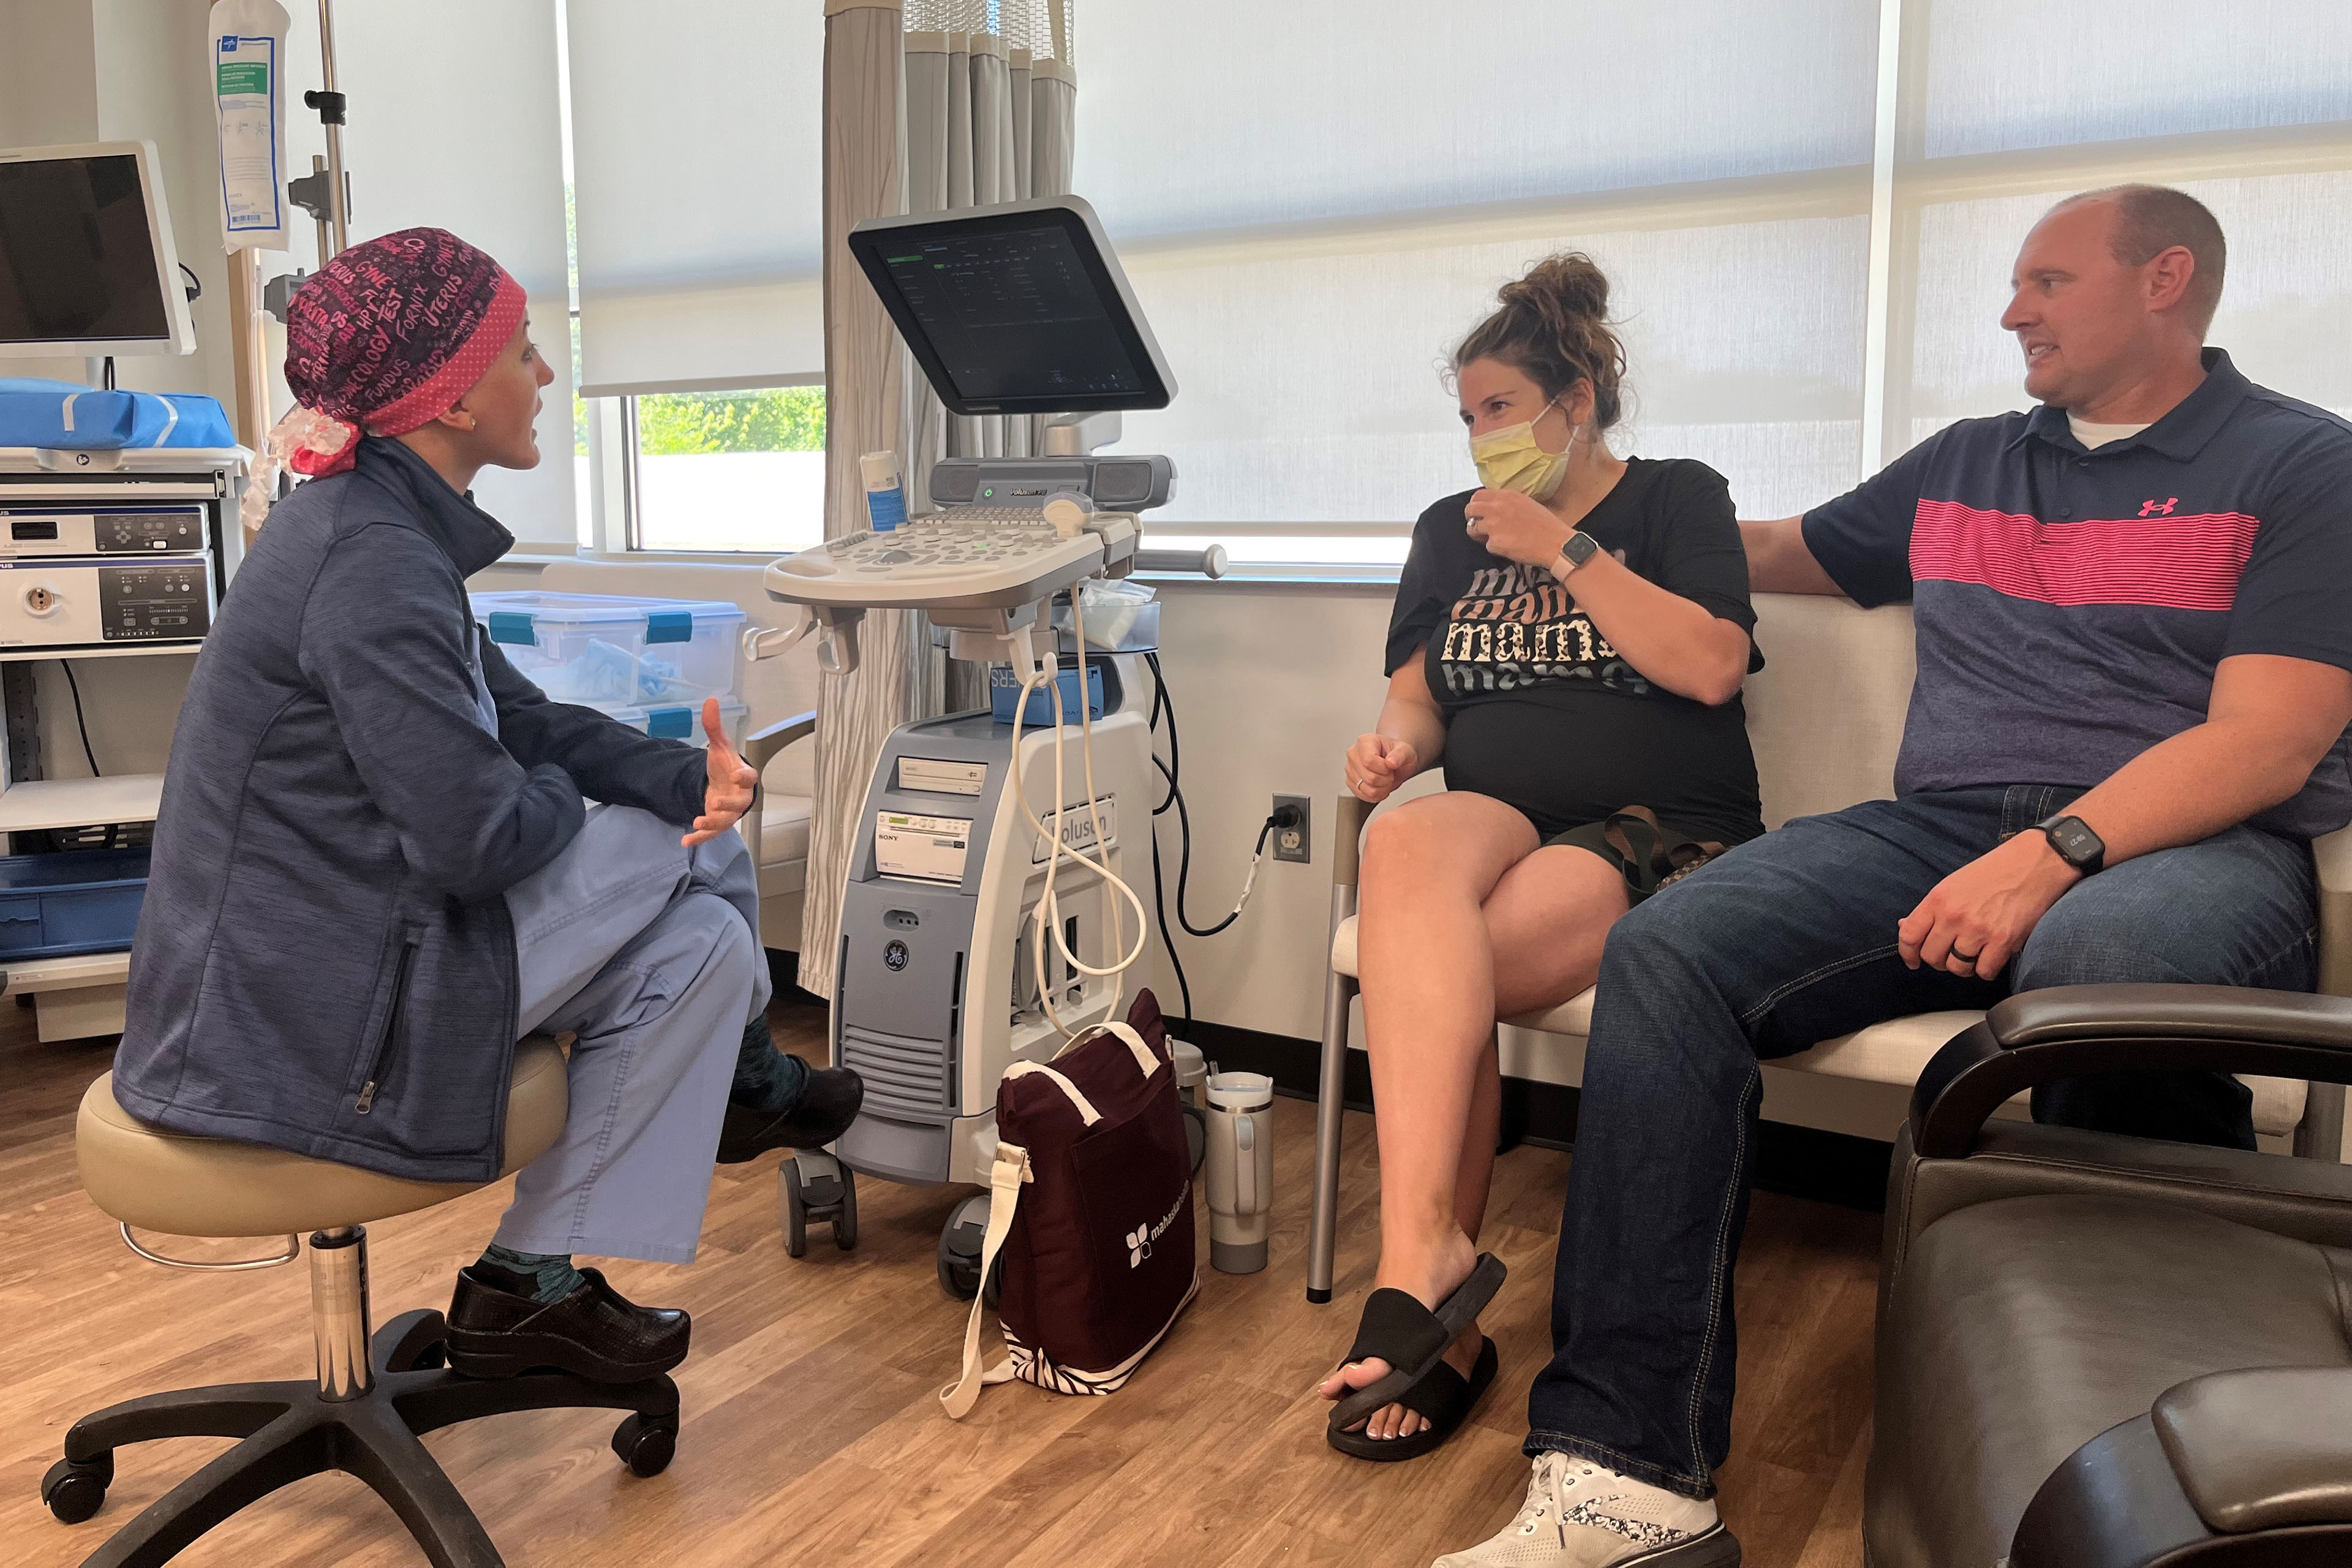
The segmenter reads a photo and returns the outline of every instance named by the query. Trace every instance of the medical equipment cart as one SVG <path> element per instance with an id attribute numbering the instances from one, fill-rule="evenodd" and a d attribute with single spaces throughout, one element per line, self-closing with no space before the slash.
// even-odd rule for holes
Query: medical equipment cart
<path id="1" fill-rule="evenodd" d="M 152 824 L 159 811 L 162 773 L 45 777 L 30 678 L 34 660 L 169 659 L 189 668 L 242 549 L 234 512 L 246 471 L 243 450 L 163 447 L 96 451 L 0 447 L 0 694 L 5 694 L 5 725 L 0 728 L 0 834 L 56 833 L 68 843 L 93 837 L 88 830 Z M 117 950 L 6 963 L 5 994 L 33 999 L 39 1038 L 47 1042 L 121 1032 L 130 951 L 127 942 Z M 159 679 L 184 679 L 184 672 L 157 669 Z"/>
<path id="2" fill-rule="evenodd" d="M 996 1151 L 994 1100 L 1007 1071 L 1030 1071 L 1121 1009 L 1150 973 L 1156 931 L 1149 900 L 1134 890 L 1150 861 L 1153 784 L 1149 721 L 1109 693 L 1139 687 L 1132 658 L 1093 649 L 1066 665 L 1049 608 L 1089 579 L 1127 577 L 1139 563 L 1142 511 L 1168 500 L 1175 476 L 1166 457 L 1096 454 L 1120 436 L 1120 410 L 1165 407 L 1175 384 L 1090 207 L 1073 196 L 858 224 L 849 247 L 950 413 L 1050 415 L 1040 456 L 943 459 L 929 470 L 928 515 L 887 519 L 771 564 L 763 578 L 771 597 L 805 609 L 804 623 L 756 658 L 814 632 L 820 668 L 837 675 L 856 668 L 860 624 L 871 609 L 919 610 L 947 635 L 952 657 L 998 666 L 1004 718 L 987 709 L 904 724 L 888 737 L 863 799 L 843 902 L 830 1012 L 833 1059 L 865 1078 L 864 1109 L 830 1152 L 797 1154 L 780 1176 L 787 1236 L 803 1237 L 813 1194 L 854 1194 L 854 1173 L 904 1182 L 986 1184 Z M 939 1247 L 941 1287 L 965 1300 L 982 1286 L 977 1261 L 988 1200 L 982 1195 L 950 1213 Z M 1161 569 L 1222 569 L 1197 552 Z"/>

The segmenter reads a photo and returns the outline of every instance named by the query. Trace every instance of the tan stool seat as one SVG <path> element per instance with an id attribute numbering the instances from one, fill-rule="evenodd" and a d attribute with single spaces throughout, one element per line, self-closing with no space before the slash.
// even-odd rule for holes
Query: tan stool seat
<path id="1" fill-rule="evenodd" d="M 394 1177 L 265 1146 L 173 1132 L 136 1121 L 112 1095 L 110 1073 L 93 1081 L 80 1103 L 75 1144 L 82 1184 L 98 1208 L 130 1226 L 173 1236 L 236 1237 L 285 1235 L 362 1224 L 441 1204 L 488 1183 L 431 1183 Z M 532 1036 L 518 1045 L 507 1111 L 502 1175 L 510 1173 L 551 1149 L 562 1132 L 569 1108 L 564 1057 L 553 1038 Z"/>

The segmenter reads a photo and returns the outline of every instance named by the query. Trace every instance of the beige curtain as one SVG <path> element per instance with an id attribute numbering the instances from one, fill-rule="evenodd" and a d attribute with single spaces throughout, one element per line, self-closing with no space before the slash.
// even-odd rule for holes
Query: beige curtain
<path id="1" fill-rule="evenodd" d="M 1067 57 L 1071 0 L 1038 0 L 1037 5 L 1000 4 L 997 33 L 988 32 L 985 0 L 908 0 L 906 55 L 908 212 L 943 211 L 1069 193 L 1074 146 L 1076 73 Z M 958 416 L 946 414 L 927 386 L 917 384 L 908 473 L 911 502 L 925 504 L 929 469 L 940 457 L 1023 456 L 1037 449 L 1043 420 L 1030 416 Z"/>
<path id="2" fill-rule="evenodd" d="M 827 0 L 824 73 L 824 275 L 827 424 L 826 535 L 831 539 L 853 531 L 864 524 L 864 494 L 858 458 L 866 451 L 908 451 L 907 357 L 883 306 L 845 249 L 846 232 L 862 218 L 904 212 L 906 159 L 902 78 L 903 18 L 898 0 Z M 822 677 L 816 741 L 814 801 L 803 910 L 801 984 L 823 996 L 833 994 L 840 935 L 840 910 L 867 784 L 883 744 L 893 729 L 923 714 L 933 666 L 926 625 L 914 612 L 868 612 L 860 629 L 861 665 L 851 675 Z"/>
<path id="3" fill-rule="evenodd" d="M 1069 192 L 1076 78 L 1068 59 L 1071 0 L 999 0 L 995 32 L 990 31 L 987 0 L 907 0 L 906 23 L 908 211 L 938 213 Z M 930 470 L 941 457 L 1021 457 L 1041 449 L 1043 418 L 1024 416 L 958 416 L 949 414 L 910 363 L 910 427 L 907 471 L 909 504 L 927 511 Z M 942 660 L 939 695 L 944 711 L 983 706 L 987 700 L 984 668 Z"/>

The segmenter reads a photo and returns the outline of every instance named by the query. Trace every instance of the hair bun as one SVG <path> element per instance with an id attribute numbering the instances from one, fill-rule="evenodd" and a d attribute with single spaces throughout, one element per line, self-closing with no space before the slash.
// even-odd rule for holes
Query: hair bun
<path id="1" fill-rule="evenodd" d="M 1607 318 L 1611 287 L 1606 275 L 1588 255 L 1571 251 L 1550 255 L 1497 290 L 1498 308 L 1457 346 L 1451 359 L 1455 373 L 1475 359 L 1492 357 L 1517 366 L 1534 377 L 1547 396 L 1557 397 L 1582 380 L 1593 384 L 1593 422 L 1603 430 L 1614 426 L 1622 411 L 1622 384 L 1626 366 L 1624 345 Z"/>
<path id="2" fill-rule="evenodd" d="M 1523 278 L 1502 287 L 1497 299 L 1504 305 L 1532 304 L 1550 319 L 1600 321 L 1607 318 L 1610 285 L 1604 272 L 1587 256 L 1579 252 L 1562 252 L 1538 261 Z"/>

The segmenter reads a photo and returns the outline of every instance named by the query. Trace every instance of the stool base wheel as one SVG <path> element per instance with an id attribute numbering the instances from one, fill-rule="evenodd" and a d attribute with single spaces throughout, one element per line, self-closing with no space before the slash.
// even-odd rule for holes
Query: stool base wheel
<path id="1" fill-rule="evenodd" d="M 679 1423 L 676 1414 L 666 1416 L 634 1414 L 618 1426 L 610 1443 L 613 1450 L 636 1477 L 649 1478 L 661 1474 L 673 1459 Z"/>
<path id="2" fill-rule="evenodd" d="M 81 1462 L 61 1458 L 46 1472 L 39 1490 L 43 1501 L 56 1518 L 65 1524 L 78 1524 L 94 1516 L 102 1505 L 114 1472 L 110 1449 L 93 1461 Z"/>

